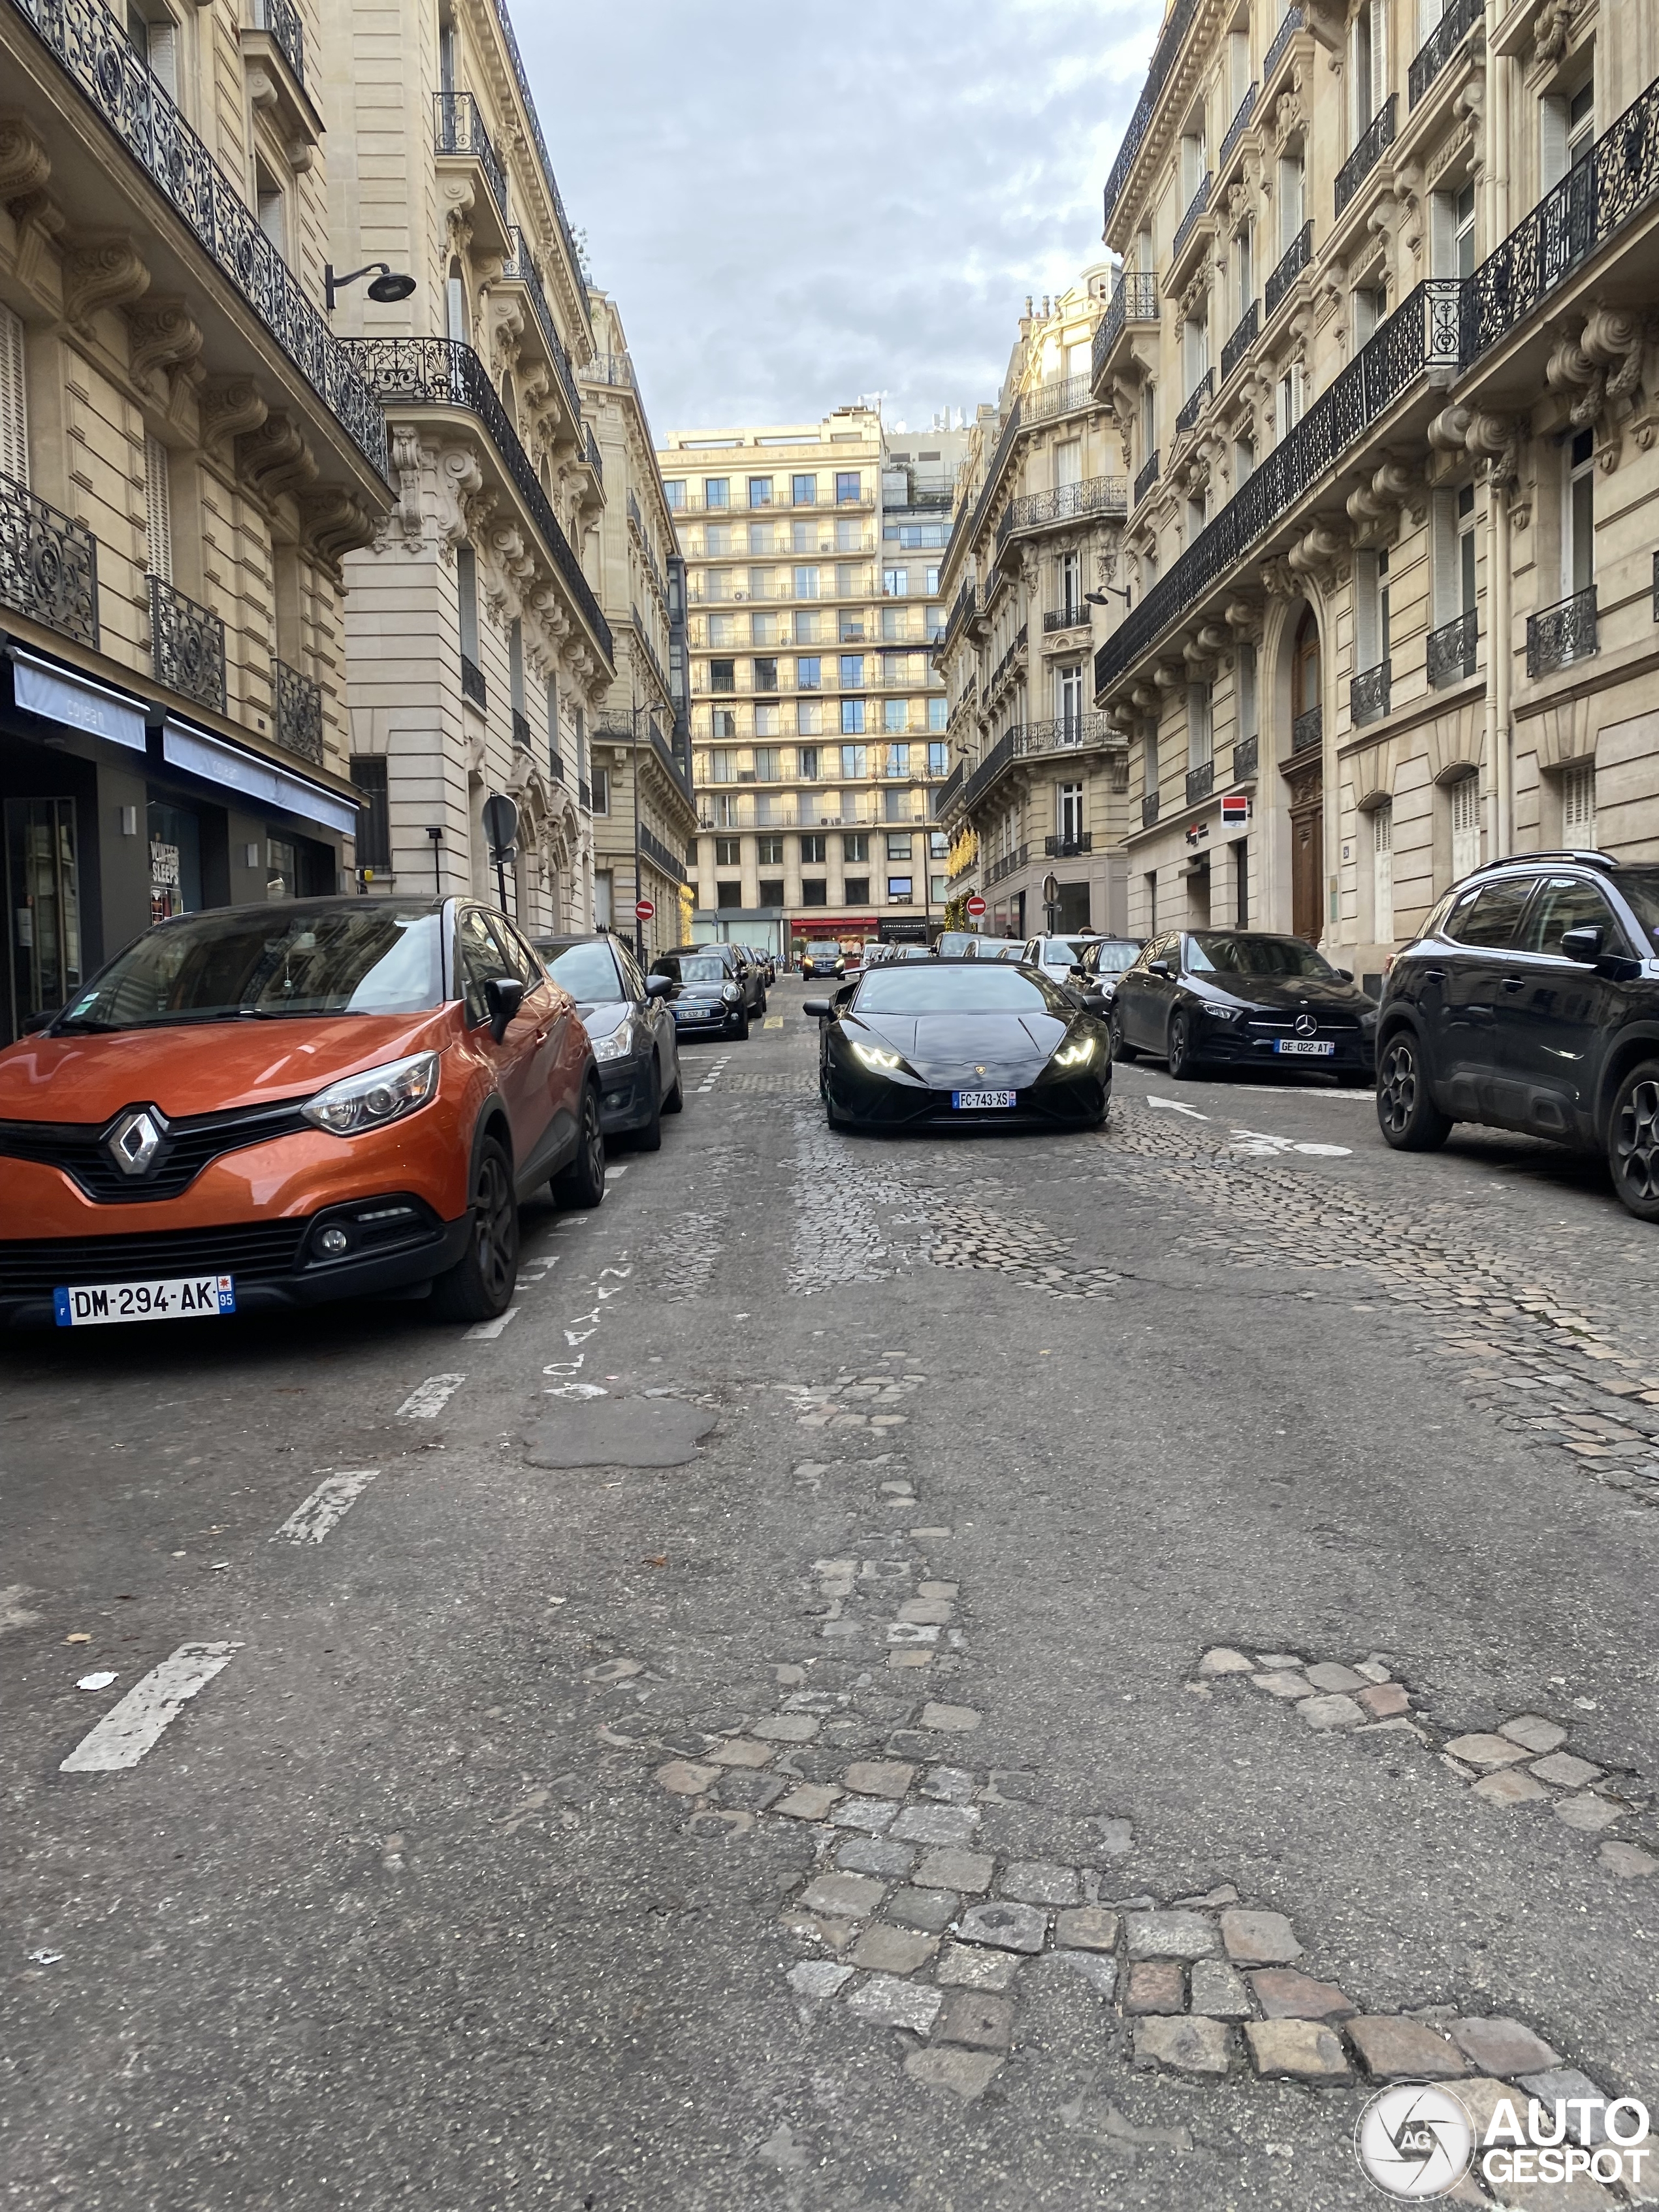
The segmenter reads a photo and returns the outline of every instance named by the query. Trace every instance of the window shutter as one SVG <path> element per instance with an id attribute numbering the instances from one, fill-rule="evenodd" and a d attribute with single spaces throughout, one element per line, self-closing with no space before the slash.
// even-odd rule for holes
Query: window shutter
<path id="1" fill-rule="evenodd" d="M 29 480 L 23 325 L 10 309 L 0 306 L 0 469 L 18 483 L 27 487 Z"/>
<path id="2" fill-rule="evenodd" d="M 1540 113 L 1540 182 L 1546 192 L 1565 175 L 1567 166 L 1567 102 L 1552 95 L 1542 100 Z"/>
<path id="3" fill-rule="evenodd" d="M 1595 830 L 1595 772 L 1593 762 L 1570 768 L 1563 778 L 1563 832 L 1571 844 L 1594 848 Z"/>
<path id="4" fill-rule="evenodd" d="M 164 444 L 152 434 L 145 434 L 145 483 L 148 564 L 149 573 L 166 583 L 173 580 L 173 535 L 171 514 L 169 453 Z"/>
<path id="5" fill-rule="evenodd" d="M 176 100 L 178 96 L 177 52 L 177 29 L 171 21 L 150 23 L 148 29 L 147 58 L 149 70 L 171 100 Z"/>

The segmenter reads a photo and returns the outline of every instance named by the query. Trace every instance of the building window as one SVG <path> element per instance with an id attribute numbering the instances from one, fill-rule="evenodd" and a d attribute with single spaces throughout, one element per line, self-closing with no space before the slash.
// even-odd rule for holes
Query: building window
<path id="1" fill-rule="evenodd" d="M 863 781 L 867 775 L 866 760 L 867 755 L 866 748 L 860 744 L 842 744 L 841 748 L 841 775 L 844 781 Z"/>
<path id="2" fill-rule="evenodd" d="M 870 840 L 867 834 L 845 834 L 842 840 L 843 860 L 846 864 L 867 864 L 870 857 L 869 850 Z"/>
<path id="3" fill-rule="evenodd" d="M 456 566 L 459 647 L 464 663 L 470 664 L 482 687 L 482 675 L 479 667 L 479 646 L 476 557 L 473 548 L 464 544 L 456 549 Z"/>
<path id="4" fill-rule="evenodd" d="M 781 781 L 781 752 L 776 747 L 757 747 L 753 753 L 756 780 L 760 782 L 776 782 Z"/>
<path id="5" fill-rule="evenodd" d="M 799 656 L 797 659 L 797 689 L 805 690 L 817 690 L 822 688 L 822 661 L 819 656 Z"/>
<path id="6" fill-rule="evenodd" d="M 935 696 L 927 700 L 927 726 L 930 731 L 943 731 L 946 726 L 948 716 L 948 707 L 946 700 L 941 696 Z"/>
<path id="7" fill-rule="evenodd" d="M 944 742 L 930 742 L 927 746 L 927 774 L 932 777 L 941 778 L 947 773 L 949 748 Z"/>
<path id="8" fill-rule="evenodd" d="M 750 509 L 769 507 L 773 501 L 773 479 L 769 477 L 750 477 L 748 481 L 748 503 Z"/>
<path id="9" fill-rule="evenodd" d="M 356 854 L 358 869 L 390 870 L 391 851 L 387 760 L 383 757 L 352 756 L 350 762 L 350 779 L 363 798 L 356 837 Z"/>
<path id="10" fill-rule="evenodd" d="M 737 689 L 735 672 L 735 658 L 715 658 L 709 662 L 709 676 L 710 690 L 717 693 L 735 693 Z"/>
<path id="11" fill-rule="evenodd" d="M 864 655 L 856 653 L 843 653 L 839 658 L 839 683 L 843 689 L 861 689 L 865 682 L 864 665 Z M 863 727 L 861 720 L 857 726 Z"/>
<path id="12" fill-rule="evenodd" d="M 0 469 L 16 483 L 27 487 L 29 481 L 29 465 L 23 324 L 13 311 L 0 305 Z"/>
<path id="13" fill-rule="evenodd" d="M 925 572 L 925 591 L 929 595 L 936 595 L 939 588 L 939 568 L 935 566 L 927 568 Z"/>
<path id="14" fill-rule="evenodd" d="M 278 254 L 287 257 L 286 216 L 283 193 L 281 185 L 262 162 L 255 161 L 255 214 L 259 228 Z"/>
<path id="15" fill-rule="evenodd" d="M 798 756 L 798 776 L 801 781 L 816 781 L 819 775 L 819 748 L 814 745 L 799 747 Z"/>
<path id="16" fill-rule="evenodd" d="M 817 610 L 804 610 L 794 612 L 793 629 L 793 641 L 796 646 L 815 645 L 820 641 L 821 633 L 819 615 Z"/>
<path id="17" fill-rule="evenodd" d="M 1085 668 L 1079 664 L 1056 671 L 1054 678 L 1055 713 L 1065 737 L 1073 738 L 1080 735 L 1085 704 Z"/>
<path id="18" fill-rule="evenodd" d="M 1551 94 L 1545 99 L 1540 108 L 1540 167 L 1543 187 L 1547 191 L 1588 156 L 1595 140 L 1594 76 L 1587 76 L 1574 92 Z"/>
<path id="19" fill-rule="evenodd" d="M 1237 654 L 1237 714 L 1238 737 L 1242 742 L 1259 734 L 1258 678 L 1256 653 L 1254 644 L 1245 643 L 1240 646 Z"/>
<path id="20" fill-rule="evenodd" d="M 867 906 L 870 902 L 870 878 L 866 876 L 848 876 L 844 878 L 844 896 L 846 903 L 855 906 Z"/>
<path id="21" fill-rule="evenodd" d="M 609 769 L 595 765 L 591 772 L 592 812 L 596 816 L 608 816 L 610 812 L 610 773 Z"/>
<path id="22" fill-rule="evenodd" d="M 1594 762 L 1572 765 L 1561 777 L 1563 839 L 1569 847 L 1585 849 L 1595 848 L 1595 772 Z"/>
<path id="23" fill-rule="evenodd" d="M 708 479 L 704 485 L 704 501 L 706 508 L 712 510 L 730 508 L 730 487 L 728 479 Z"/>
<path id="24" fill-rule="evenodd" d="M 1056 826 L 1060 839 L 1069 843 L 1075 843 L 1083 835 L 1084 811 L 1084 786 L 1080 783 L 1064 783 L 1056 787 Z"/>
<path id="25" fill-rule="evenodd" d="M 1058 610 L 1063 623 L 1068 627 L 1085 619 L 1082 586 L 1081 556 L 1074 550 L 1061 556 L 1057 564 Z"/>
<path id="26" fill-rule="evenodd" d="M 713 827 L 732 829 L 739 828 L 738 801 L 734 794 L 717 794 L 713 800 Z"/>
<path id="27" fill-rule="evenodd" d="M 1373 939 L 1378 945 L 1393 943 L 1394 934 L 1392 852 L 1393 803 L 1386 801 L 1374 810 L 1371 819 L 1373 891 Z"/>
<path id="28" fill-rule="evenodd" d="M 750 619 L 750 643 L 757 647 L 774 645 L 778 642 L 778 616 L 769 612 L 752 613 Z"/>
<path id="29" fill-rule="evenodd" d="M 798 599 L 815 599 L 820 597 L 820 570 L 815 566 L 795 567 L 793 573 L 793 597 Z"/>
<path id="30" fill-rule="evenodd" d="M 736 713 L 732 709 L 717 708 L 711 711 L 710 724 L 710 735 L 717 738 L 732 738 L 738 735 Z"/>
<path id="31" fill-rule="evenodd" d="M 1211 690 L 1207 684 L 1194 684 L 1188 686 L 1188 765 L 1189 769 L 1201 768 L 1212 759 L 1212 722 Z"/>
<path id="32" fill-rule="evenodd" d="M 781 908 L 784 903 L 784 880 L 781 878 L 761 878 L 758 882 L 758 905 L 762 908 Z"/>
<path id="33" fill-rule="evenodd" d="M 734 837 L 717 838 L 714 842 L 714 858 L 716 867 L 737 868 L 741 865 L 741 840 Z"/>
<path id="34" fill-rule="evenodd" d="M 796 702 L 796 733 L 802 735 L 816 735 L 821 732 L 823 726 L 823 704 L 817 701 L 800 700 Z"/>
<path id="35" fill-rule="evenodd" d="M 1567 451 L 1567 486 L 1562 538 L 1563 596 L 1573 596 L 1589 589 L 1594 580 L 1594 433 L 1587 428 L 1574 434 Z"/>
<path id="36" fill-rule="evenodd" d="M 1472 773 L 1452 784 L 1450 793 L 1451 840 L 1451 866 L 1454 881 L 1459 880 L 1480 866 L 1481 844 L 1479 800 L 1479 777 Z"/>
<path id="37" fill-rule="evenodd" d="M 152 434 L 145 434 L 146 539 L 149 573 L 168 583 L 173 575 L 173 541 L 170 491 L 170 458 L 167 447 Z"/>
<path id="38" fill-rule="evenodd" d="M 799 840 L 800 865 L 805 866 L 825 864 L 827 858 L 827 838 L 822 834 L 811 835 L 802 835 Z"/>
<path id="39" fill-rule="evenodd" d="M 780 708 L 774 705 L 757 705 L 754 710 L 754 734 L 757 737 L 772 737 L 780 733 Z"/>
<path id="40" fill-rule="evenodd" d="M 913 842 L 910 834 L 889 834 L 885 839 L 886 856 L 889 862 L 910 860 L 913 856 Z"/>
<path id="41" fill-rule="evenodd" d="M 710 755 L 710 781 L 718 783 L 732 783 L 737 781 L 737 752 L 729 749 L 714 749 Z"/>
<path id="42" fill-rule="evenodd" d="M 775 658 L 757 658 L 753 663 L 753 688 L 756 692 L 775 692 L 778 689 L 778 664 Z"/>
<path id="43" fill-rule="evenodd" d="M 827 880 L 823 878 L 804 878 L 801 884 L 801 903 L 805 908 L 826 907 L 828 903 L 828 890 Z"/>
<path id="44" fill-rule="evenodd" d="M 908 728 L 908 702 L 901 699 L 888 699 L 883 704 L 883 727 L 888 733 L 901 732 Z"/>
<path id="45" fill-rule="evenodd" d="M 1355 674 L 1372 670 L 1389 659 L 1390 650 L 1390 597 L 1388 550 L 1358 553 L 1355 562 Z"/>
<path id="46" fill-rule="evenodd" d="M 663 486 L 666 505 L 671 512 L 678 514 L 684 511 L 686 488 L 684 479 L 665 479 Z"/>
<path id="47" fill-rule="evenodd" d="M 594 881 L 594 921 L 597 927 L 608 930 L 613 924 L 615 911 L 613 872 L 608 869 L 595 872 Z"/>
<path id="48" fill-rule="evenodd" d="M 911 903 L 913 899 L 913 877 L 907 875 L 889 877 L 887 880 L 889 903 Z"/>
<path id="49" fill-rule="evenodd" d="M 841 728 L 843 734 L 858 734 L 865 732 L 865 701 L 844 699 L 841 702 Z"/>
<path id="50" fill-rule="evenodd" d="M 763 836 L 757 840 L 757 862 L 758 866 L 782 866 L 784 860 L 784 840 L 780 836 Z"/>
<path id="51" fill-rule="evenodd" d="M 857 471 L 836 472 L 836 496 L 837 503 L 857 503 L 861 499 L 861 474 Z"/>
<path id="52" fill-rule="evenodd" d="M 911 775 L 911 749 L 908 744 L 892 744 L 888 746 L 885 770 L 888 778 L 908 779 Z"/>
<path id="53" fill-rule="evenodd" d="M 170 17 L 164 15 L 152 21 L 130 0 L 125 9 L 125 27 L 128 41 L 171 99 L 178 99 L 176 27 Z"/>
<path id="54" fill-rule="evenodd" d="M 743 906 L 742 888 L 740 880 L 718 882 L 716 889 L 716 904 L 718 908 L 728 910 L 741 909 Z"/>
<path id="55" fill-rule="evenodd" d="M 817 481 L 815 474 L 800 473 L 792 476 L 792 503 L 796 507 L 816 505 Z"/>
<path id="56" fill-rule="evenodd" d="M 909 573 L 908 568 L 884 568 L 883 573 L 883 588 L 884 595 L 890 598 L 908 597 L 909 586 Z"/>

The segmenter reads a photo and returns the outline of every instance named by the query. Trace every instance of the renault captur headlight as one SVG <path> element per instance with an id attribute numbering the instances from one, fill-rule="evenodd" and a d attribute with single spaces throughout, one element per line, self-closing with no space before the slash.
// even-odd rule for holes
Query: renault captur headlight
<path id="1" fill-rule="evenodd" d="M 867 1067 L 883 1073 L 897 1070 L 902 1064 L 902 1055 L 896 1052 L 854 1041 L 852 1044 L 853 1054 Z"/>
<path id="2" fill-rule="evenodd" d="M 629 1048 L 629 1018 L 626 1016 L 612 1033 L 591 1040 L 595 1061 L 600 1063 L 610 1062 L 626 1056 Z"/>
<path id="3" fill-rule="evenodd" d="M 1091 1037 L 1085 1037 L 1062 1048 L 1054 1054 L 1053 1064 L 1058 1066 L 1070 1068 L 1085 1066 L 1093 1058 L 1096 1049 L 1096 1041 Z"/>
<path id="4" fill-rule="evenodd" d="M 434 1051 L 417 1054 L 344 1079 L 319 1092 L 300 1108 L 303 1119 L 333 1134 L 346 1136 L 384 1126 L 420 1109 L 436 1095 L 441 1056 Z"/>

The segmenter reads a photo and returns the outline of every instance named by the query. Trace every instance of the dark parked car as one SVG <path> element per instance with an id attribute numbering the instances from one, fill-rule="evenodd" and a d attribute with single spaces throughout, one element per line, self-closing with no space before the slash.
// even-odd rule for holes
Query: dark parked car
<path id="1" fill-rule="evenodd" d="M 1142 1051 L 1166 1060 L 1171 1077 L 1191 1077 L 1206 1066 L 1287 1066 L 1371 1079 L 1377 1008 L 1350 976 L 1333 967 L 1310 944 L 1292 936 L 1224 929 L 1162 934 L 1153 939 L 1119 977 L 1109 1013 L 1115 1054 L 1128 1060 Z"/>
<path id="2" fill-rule="evenodd" d="M 801 970 L 804 978 L 822 980 L 831 977 L 840 981 L 847 974 L 847 961 L 839 945 L 825 944 L 811 946 L 802 954 Z"/>
<path id="3" fill-rule="evenodd" d="M 739 959 L 738 949 L 726 943 L 712 943 L 659 955 L 652 965 L 652 979 L 665 979 L 671 987 L 666 995 L 678 1036 L 710 1034 L 746 1039 L 750 1031 L 749 1003 L 744 993 L 748 964 Z"/>
<path id="4" fill-rule="evenodd" d="M 1103 938 L 1087 942 L 1079 963 L 1085 977 L 1084 988 L 1098 991 L 1109 1006 L 1121 975 L 1133 963 L 1142 948 L 1140 939 Z"/>
<path id="5" fill-rule="evenodd" d="M 886 963 L 832 1000 L 808 1000 L 803 1011 L 820 1020 L 820 1087 L 830 1127 L 889 1129 L 919 1127 L 1095 1127 L 1106 1118 L 1111 1079 L 1109 1041 L 1097 999 L 1080 1003 L 1035 971 L 975 960 Z"/>
<path id="6" fill-rule="evenodd" d="M 1601 854 L 1565 851 L 1496 863 L 1463 881 L 1437 903 L 1419 935 L 1395 959 L 1385 984 L 1378 1020 L 1377 1110 L 1383 1137 L 1397 1149 L 1420 1151 L 1441 1145 L 1455 1120 L 1480 1121 L 1607 1154 L 1618 1196 L 1641 1219 L 1659 1221 L 1659 867 L 1623 866 Z"/>
<path id="7" fill-rule="evenodd" d="M 534 939 L 534 947 L 556 981 L 574 998 L 590 1038 L 600 1079 L 603 1129 L 607 1139 L 630 1133 L 646 1151 L 660 1148 L 660 1115 L 681 1111 L 683 1098 L 675 1024 L 665 1001 L 672 986 L 664 976 L 647 980 L 624 943 L 608 934 L 590 938 L 545 937 Z"/>

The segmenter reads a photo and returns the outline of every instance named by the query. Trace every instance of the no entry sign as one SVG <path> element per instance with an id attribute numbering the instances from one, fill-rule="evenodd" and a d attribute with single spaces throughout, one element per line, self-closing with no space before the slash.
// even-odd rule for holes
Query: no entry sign
<path id="1" fill-rule="evenodd" d="M 967 899 L 965 910 L 969 916 L 977 919 L 982 917 L 987 910 L 987 902 L 983 897 L 976 894 Z"/>
<path id="2" fill-rule="evenodd" d="M 637 901 L 634 910 L 637 920 L 642 922 L 647 921 L 653 918 L 655 911 L 654 903 L 649 899 L 642 898 Z"/>

